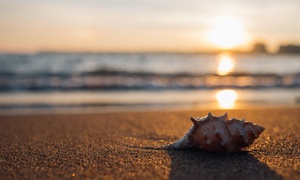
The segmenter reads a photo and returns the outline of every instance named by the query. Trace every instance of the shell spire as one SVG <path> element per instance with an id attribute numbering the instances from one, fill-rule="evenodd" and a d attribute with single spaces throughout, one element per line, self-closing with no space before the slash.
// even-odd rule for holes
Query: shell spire
<path id="1" fill-rule="evenodd" d="M 228 118 L 228 112 L 221 116 L 215 116 L 209 112 L 207 116 L 201 118 L 197 118 L 191 117 L 190 119 L 193 123 L 193 124 L 183 137 L 174 143 L 165 147 L 168 148 L 181 149 L 190 148 L 194 147 L 209 151 L 216 152 L 227 152 L 227 153 L 239 151 L 241 148 L 246 147 L 252 144 L 259 136 L 265 129 L 265 128 L 259 125 L 256 125 L 250 122 L 246 122 L 244 119 L 240 120 L 233 118 L 230 121 Z"/>

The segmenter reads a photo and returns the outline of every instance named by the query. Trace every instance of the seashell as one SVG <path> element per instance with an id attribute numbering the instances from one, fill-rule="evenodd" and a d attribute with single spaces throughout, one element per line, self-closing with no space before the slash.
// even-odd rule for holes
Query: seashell
<path id="1" fill-rule="evenodd" d="M 190 118 L 193 123 L 192 127 L 191 127 L 183 137 L 174 143 L 169 145 L 165 146 L 165 148 L 170 149 L 178 149 L 193 148 L 193 147 L 202 149 L 207 151 L 216 152 L 227 152 L 227 153 L 239 151 L 241 148 L 246 147 L 252 144 L 266 128 L 254 124 L 250 122 L 245 122 L 245 119 L 239 120 L 234 118 L 230 120 L 228 118 L 228 114 L 226 113 L 221 116 L 215 116 L 208 112 L 208 115 L 204 117 L 200 118 L 196 118 L 192 117 Z"/>

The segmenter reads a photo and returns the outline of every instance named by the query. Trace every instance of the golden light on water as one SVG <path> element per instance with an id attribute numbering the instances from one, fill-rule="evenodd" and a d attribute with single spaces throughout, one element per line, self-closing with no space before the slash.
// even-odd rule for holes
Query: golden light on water
<path id="1" fill-rule="evenodd" d="M 218 74 L 223 75 L 225 75 L 229 73 L 230 72 L 232 72 L 235 66 L 235 59 L 228 54 L 222 54 L 218 56 L 219 63 L 218 65 L 218 69 L 217 67 Z"/>
<path id="2" fill-rule="evenodd" d="M 208 32 L 207 37 L 209 41 L 218 47 L 224 49 L 230 49 L 245 43 L 246 41 L 246 34 L 245 32 L 242 24 L 237 18 L 229 16 L 223 16 L 216 19 L 212 20 L 211 30 Z"/>
<path id="3" fill-rule="evenodd" d="M 221 90 L 216 93 L 216 97 L 219 107 L 223 109 L 227 109 L 234 108 L 235 104 L 235 100 L 236 101 L 238 96 L 236 92 L 236 91 L 229 89 L 225 89 L 227 90 Z"/>

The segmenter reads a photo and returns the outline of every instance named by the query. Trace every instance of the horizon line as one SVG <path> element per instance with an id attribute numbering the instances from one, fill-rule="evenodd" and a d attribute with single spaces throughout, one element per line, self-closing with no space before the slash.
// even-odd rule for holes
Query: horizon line
<path id="1" fill-rule="evenodd" d="M 244 49 L 236 48 L 228 49 L 216 48 L 218 49 L 206 50 L 195 49 L 187 50 L 175 50 L 177 49 L 169 50 L 115 50 L 62 50 L 57 49 L 55 50 L 48 49 L 42 50 L 35 50 L 29 51 L 23 50 L 0 50 L 0 54 L 52 54 L 50 53 L 57 54 L 61 54 L 59 53 L 66 54 L 70 53 L 77 54 L 75 53 L 82 54 L 95 54 L 99 53 L 116 54 L 120 54 L 149 53 L 155 53 L 160 54 L 158 53 L 191 54 L 206 54 L 225 53 L 223 52 L 232 53 L 247 53 L 245 54 L 251 53 L 274 54 L 299 54 L 300 52 L 300 43 L 299 45 L 294 43 L 286 44 L 281 44 L 277 50 L 275 51 L 269 51 L 264 43 L 258 42 L 254 44 L 253 44 L 252 48 Z M 258 45 L 258 49 L 256 49 L 257 44 Z"/>

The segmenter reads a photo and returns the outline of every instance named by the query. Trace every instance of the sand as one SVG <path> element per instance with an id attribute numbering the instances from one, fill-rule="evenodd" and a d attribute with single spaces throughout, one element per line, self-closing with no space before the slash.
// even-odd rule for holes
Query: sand
<path id="1" fill-rule="evenodd" d="M 55 179 L 59 178 L 104 179 L 234 179 L 300 179 L 300 108 L 269 108 L 264 109 L 228 110 L 229 117 L 242 118 L 264 126 L 266 130 L 253 145 L 241 152 L 229 154 L 212 153 L 196 149 L 184 150 L 164 150 L 157 148 L 174 141 L 181 137 L 191 125 L 189 116 L 204 116 L 209 112 L 196 110 L 190 111 L 132 112 L 114 113 L 80 114 L 65 115 L 61 114 L 39 115 L 26 115 L 0 116 L 0 179 Z M 216 115 L 222 115 L 225 111 L 220 110 L 211 112 Z"/>

